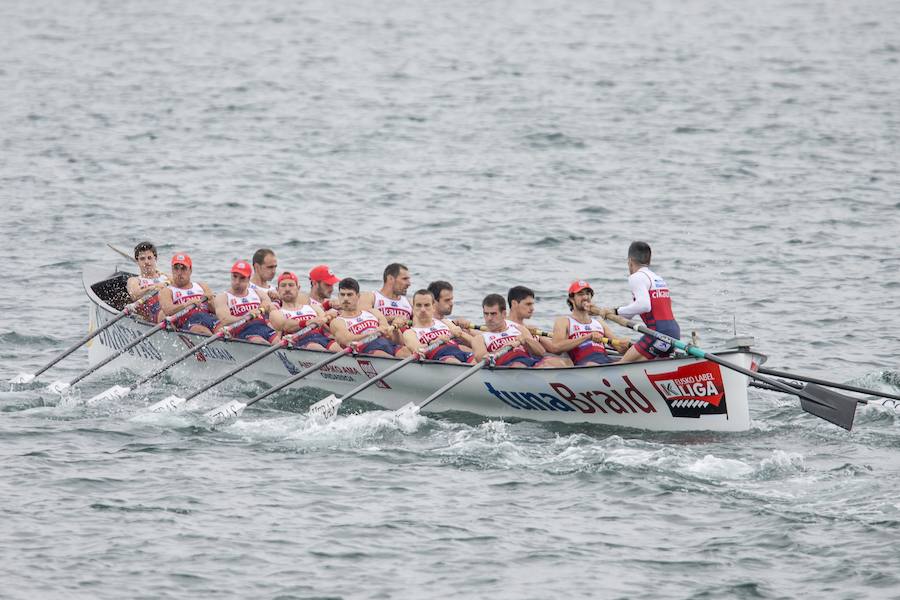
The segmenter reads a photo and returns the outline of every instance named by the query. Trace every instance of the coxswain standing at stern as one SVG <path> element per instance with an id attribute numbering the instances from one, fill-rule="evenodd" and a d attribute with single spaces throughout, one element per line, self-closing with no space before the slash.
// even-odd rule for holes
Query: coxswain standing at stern
<path id="1" fill-rule="evenodd" d="M 579 280 L 570 285 L 566 302 L 571 310 L 570 315 L 557 318 L 554 325 L 552 342 L 557 353 L 567 352 L 575 366 L 607 364 L 614 361 L 608 355 L 603 342 L 605 338 L 613 341 L 613 335 L 609 327 L 592 317 L 589 312 L 594 294 L 590 284 L 583 280 Z M 628 346 L 626 342 L 615 345 L 618 349 Z"/>
<path id="2" fill-rule="evenodd" d="M 669 289 L 664 279 L 650 270 L 651 248 L 646 242 L 636 241 L 629 245 L 627 263 L 630 275 L 628 279 L 634 302 L 621 307 L 596 309 L 596 313 L 605 318 L 610 314 L 615 314 L 628 319 L 639 315 L 648 328 L 676 339 L 680 339 L 680 328 L 673 314 Z M 674 351 L 673 345 L 650 335 L 644 335 L 628 350 L 619 362 L 633 362 L 666 357 Z"/>
<path id="3" fill-rule="evenodd" d="M 413 296 L 413 308 L 414 314 L 412 326 L 404 332 L 403 337 L 406 346 L 414 353 L 439 340 L 444 343 L 424 354 L 425 359 L 456 363 L 473 363 L 473 355 L 462 350 L 455 338 L 461 338 L 463 332 L 461 328 L 450 321 L 434 318 L 434 297 L 428 289 L 419 289 Z"/>
<path id="4" fill-rule="evenodd" d="M 136 301 L 152 290 L 161 290 L 167 286 L 170 280 L 169 276 L 159 271 L 157 265 L 158 253 L 154 244 L 145 240 L 134 247 L 134 258 L 141 273 L 137 276 L 131 277 L 127 280 L 126 289 L 132 301 Z M 161 321 L 160 312 L 159 296 L 157 295 L 143 304 L 137 311 L 142 318 L 151 322 Z"/>
<path id="5" fill-rule="evenodd" d="M 363 310 L 360 306 L 359 284 L 355 279 L 347 277 L 338 283 L 340 303 L 339 315 L 331 320 L 330 327 L 333 336 L 342 347 L 347 347 L 356 342 L 372 335 L 380 335 L 360 348 L 361 353 L 383 356 L 407 357 L 411 355 L 410 350 L 402 345 L 402 339 L 396 328 L 388 323 L 384 315 L 375 309 Z"/>
<path id="6" fill-rule="evenodd" d="M 271 326 L 285 334 L 291 334 L 310 325 L 319 325 L 317 327 L 294 342 L 293 347 L 315 350 L 330 350 L 337 351 L 340 347 L 328 334 L 325 328 L 331 318 L 319 307 L 303 301 L 300 294 L 297 275 L 291 272 L 283 272 L 278 278 L 278 292 L 282 302 L 280 308 L 273 309 L 269 316 Z"/>
<path id="7" fill-rule="evenodd" d="M 254 290 L 259 295 L 267 295 L 269 299 L 277 303 L 280 299 L 276 288 L 272 286 L 272 282 L 275 278 L 278 264 L 277 258 L 273 250 L 266 248 L 261 248 L 254 253 L 252 259 L 253 272 L 249 284 L 250 289 Z"/>
<path id="8" fill-rule="evenodd" d="M 266 314 L 274 307 L 268 295 L 259 293 L 249 287 L 252 271 L 250 265 L 244 261 L 238 261 L 231 267 L 231 285 L 230 289 L 217 295 L 215 299 L 215 309 L 221 325 L 227 326 L 249 315 L 252 317 L 231 332 L 232 337 L 258 343 L 265 343 L 274 344 L 280 340 L 280 333 L 270 328 L 262 315 Z"/>
<path id="9" fill-rule="evenodd" d="M 172 281 L 167 287 L 162 289 L 159 295 L 161 314 L 163 318 L 173 315 L 183 309 L 189 304 L 194 304 L 195 308 L 177 319 L 173 326 L 179 329 L 185 329 L 191 332 L 210 336 L 218 323 L 216 317 L 212 314 L 209 302 L 215 296 L 204 282 L 192 282 L 192 261 L 189 255 L 182 253 L 174 255 L 171 262 L 172 268 Z"/>
<path id="10" fill-rule="evenodd" d="M 406 328 L 413 315 L 412 307 L 405 295 L 411 284 L 411 279 L 407 267 L 398 263 L 391 263 L 383 271 L 383 287 L 379 290 L 365 293 L 360 296 L 359 307 L 364 310 L 369 309 L 374 309 L 384 315 L 384 317 L 398 329 L 402 330 Z"/>
<path id="11" fill-rule="evenodd" d="M 507 352 L 496 360 L 496 365 L 505 366 L 518 368 L 535 367 L 541 368 L 558 366 L 556 358 L 544 358 L 544 348 L 525 327 L 506 319 L 506 300 L 498 294 L 491 294 L 485 297 L 482 304 L 486 330 L 475 335 L 473 341 L 473 349 L 476 361 L 481 361 L 490 354 L 494 354 L 506 346 L 512 346 L 513 350 Z"/>

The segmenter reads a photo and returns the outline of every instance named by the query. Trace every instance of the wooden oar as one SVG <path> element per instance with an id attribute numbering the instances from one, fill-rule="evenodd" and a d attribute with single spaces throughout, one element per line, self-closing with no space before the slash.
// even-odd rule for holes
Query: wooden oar
<path id="1" fill-rule="evenodd" d="M 803 410 L 830 422 L 849 431 L 852 427 L 857 405 L 857 400 L 812 384 L 799 389 L 725 360 L 711 353 L 707 353 L 699 348 L 658 332 L 638 323 L 630 321 L 617 315 L 608 315 L 608 319 L 620 325 L 667 342 L 695 357 L 708 360 L 721 366 L 738 372 L 758 381 L 762 381 L 784 393 L 798 396 Z"/>
<path id="2" fill-rule="evenodd" d="M 402 368 L 414 360 L 422 360 L 424 354 L 442 345 L 444 341 L 435 341 L 404 359 L 377 376 L 366 381 L 341 397 L 337 397 L 332 394 L 312 405 L 309 409 L 309 415 L 324 420 L 328 420 L 336 416 L 337 412 L 343 401 L 348 400 Z"/>
<path id="3" fill-rule="evenodd" d="M 129 387 L 115 385 L 88 400 L 86 404 L 92 404 L 104 400 L 112 400 L 124 398 L 133 390 L 164 372 L 191 356 L 196 354 L 205 347 L 214 342 L 227 336 L 235 329 L 250 319 L 251 315 L 247 315 L 235 322 L 222 328 L 198 344 L 188 349 L 171 361 L 159 367 L 150 373 L 142 377 Z"/>
<path id="4" fill-rule="evenodd" d="M 122 319 L 133 314 L 144 304 L 158 294 L 158 290 L 152 290 L 133 303 L 127 305 L 115 316 L 104 324 L 88 334 L 75 343 L 33 374 L 21 374 L 12 379 L 10 382 L 19 384 L 24 383 L 28 383 L 74 352 L 89 341 Z"/>
<path id="5" fill-rule="evenodd" d="M 109 243 L 105 244 L 115 252 L 119 254 L 125 258 L 132 261 L 136 263 L 136 260 L 130 255 L 126 252 L 116 247 Z"/>
<path id="6" fill-rule="evenodd" d="M 488 365 L 493 368 L 497 359 L 513 349 L 513 346 L 506 346 L 495 353 L 486 357 L 443 386 L 424 400 L 420 405 L 413 402 L 407 404 L 395 411 L 395 416 L 400 417 L 417 413 L 423 408 L 449 391 Z"/>
<path id="7" fill-rule="evenodd" d="M 233 400 L 207 412 L 203 415 L 210 426 L 219 425 L 239 417 L 247 407 L 273 394 L 346 355 L 357 350 L 365 344 L 376 339 L 379 335 L 373 335 L 356 342 L 298 373 L 284 380 L 275 386 L 259 394 L 245 403 L 237 400 Z"/>
<path id="8" fill-rule="evenodd" d="M 288 346 L 308 333 L 321 325 L 313 324 L 282 338 L 278 344 L 272 346 L 256 356 L 233 368 L 233 369 L 197 390 L 184 397 L 180 397 L 176 395 L 171 395 L 150 406 L 147 410 L 154 412 L 174 411 L 192 399 L 218 385 L 234 375 L 258 362 L 264 358 Z"/>
<path id="9" fill-rule="evenodd" d="M 786 378 L 827 387 L 829 387 L 894 400 L 900 400 L 900 395 L 892 394 L 851 385 L 814 378 L 793 373 L 764 367 L 759 367 L 758 372 L 763 374 Z M 867 401 L 861 400 L 857 401 L 864 403 Z"/>
<path id="10" fill-rule="evenodd" d="M 153 326 L 150 330 L 127 344 L 122 348 L 108 356 L 104 359 L 86 370 L 74 378 L 69 383 L 59 382 L 55 383 L 50 386 L 53 391 L 61 393 L 96 371 L 155 334 L 165 329 L 176 320 L 194 308 L 193 306 L 188 306 L 177 313 L 168 317 L 159 323 Z"/>

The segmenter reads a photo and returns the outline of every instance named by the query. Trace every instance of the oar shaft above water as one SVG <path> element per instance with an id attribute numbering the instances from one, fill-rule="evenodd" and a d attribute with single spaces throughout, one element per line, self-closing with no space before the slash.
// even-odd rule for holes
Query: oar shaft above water
<path id="1" fill-rule="evenodd" d="M 605 318 L 620 325 L 667 342 L 694 357 L 707 360 L 767 384 L 782 392 L 794 395 L 800 398 L 803 410 L 850 431 L 852 427 L 857 405 L 857 400 L 819 387 L 806 387 L 799 389 L 781 381 L 760 374 L 742 366 L 727 361 L 711 353 L 706 352 L 694 345 L 688 344 L 617 315 L 610 315 Z"/>
<path id="2" fill-rule="evenodd" d="M 768 375 L 790 379 L 803 382 L 816 384 L 827 387 L 831 387 L 848 391 L 879 397 L 895 400 L 900 400 L 900 395 L 883 392 L 842 383 L 829 381 L 789 372 L 763 367 L 759 367 L 758 372 Z"/>

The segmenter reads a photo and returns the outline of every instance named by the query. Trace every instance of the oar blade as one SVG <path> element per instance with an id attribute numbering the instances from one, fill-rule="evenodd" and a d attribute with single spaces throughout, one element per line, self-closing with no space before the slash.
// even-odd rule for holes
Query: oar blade
<path id="1" fill-rule="evenodd" d="M 237 400 L 233 400 L 227 403 L 205 413 L 202 417 L 212 426 L 216 426 L 224 424 L 239 418 L 247 405 Z"/>
<path id="2" fill-rule="evenodd" d="M 408 403 L 395 411 L 394 416 L 398 419 L 402 419 L 412 417 L 419 413 L 419 406 L 413 402 Z"/>
<path id="3" fill-rule="evenodd" d="M 801 406 L 804 411 L 828 421 L 849 431 L 852 427 L 858 403 L 856 399 L 844 395 L 815 384 L 808 384 L 802 389 L 813 401 L 798 394 L 800 398 Z"/>
<path id="4" fill-rule="evenodd" d="M 148 411 L 156 413 L 167 412 L 175 412 L 188 401 L 184 398 L 175 395 L 171 395 L 148 407 Z"/>
<path id="5" fill-rule="evenodd" d="M 310 407 L 308 412 L 310 417 L 317 420 L 328 421 L 336 417 L 338 410 L 342 403 L 341 399 L 332 394 L 322 400 L 315 403 Z"/>
<path id="6" fill-rule="evenodd" d="M 118 400 L 126 397 L 131 392 L 131 388 L 123 386 L 115 385 L 92 397 L 86 401 L 86 404 L 90 405 L 105 401 Z"/>
<path id="7" fill-rule="evenodd" d="M 10 379 L 8 383 L 15 384 L 26 384 L 30 382 L 35 379 L 35 375 L 30 373 L 25 373 L 23 372 Z"/>
<path id="8" fill-rule="evenodd" d="M 48 385 L 48 390 L 53 393 L 60 394 L 64 393 L 71 387 L 69 383 L 62 381 L 55 381 Z"/>

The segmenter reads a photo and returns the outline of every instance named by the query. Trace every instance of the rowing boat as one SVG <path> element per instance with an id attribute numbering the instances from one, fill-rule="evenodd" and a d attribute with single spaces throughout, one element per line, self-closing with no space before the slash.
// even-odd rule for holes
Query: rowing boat
<path id="1" fill-rule="evenodd" d="M 618 426 L 658 431 L 746 431 L 750 426 L 747 376 L 709 361 L 688 356 L 676 356 L 668 359 L 629 364 L 540 369 L 517 369 L 502 367 L 484 369 L 426 407 L 425 412 L 461 411 L 489 418 L 510 418 L 540 421 Z M 424 360 L 396 372 L 359 395 L 358 399 L 392 410 L 419 401 L 460 374 L 469 366 Z M 262 351 L 261 345 L 241 340 L 221 340 L 200 349 L 194 357 L 177 365 L 170 373 L 174 380 L 194 384 L 220 376 Z M 340 395 L 393 366 L 400 359 L 349 354 L 301 380 L 291 387 L 309 387 Z M 129 300 L 125 287 L 130 273 L 118 269 L 110 270 L 91 268 L 83 271 L 83 283 L 90 302 L 89 325 L 91 332 L 113 318 Z M 134 372 L 146 372 L 159 366 L 203 341 L 206 336 L 166 330 L 139 343 L 105 368 L 126 368 Z M 287 348 L 275 352 L 234 376 L 239 381 L 262 381 L 274 384 L 320 361 L 326 352 Z M 136 318 L 122 319 L 89 341 L 89 363 L 93 366 L 148 331 L 154 325 Z M 764 362 L 766 357 L 743 345 L 716 352 L 730 362 L 751 370 Z"/>

